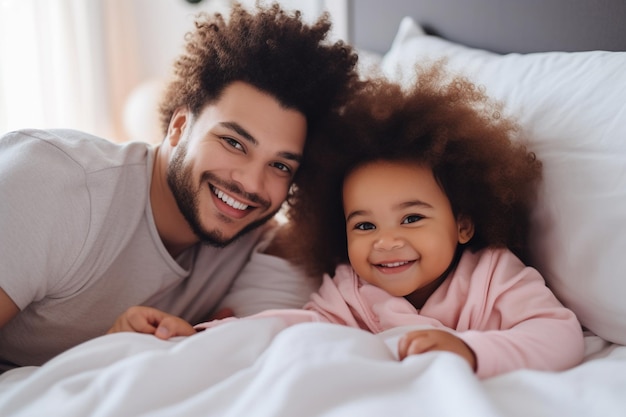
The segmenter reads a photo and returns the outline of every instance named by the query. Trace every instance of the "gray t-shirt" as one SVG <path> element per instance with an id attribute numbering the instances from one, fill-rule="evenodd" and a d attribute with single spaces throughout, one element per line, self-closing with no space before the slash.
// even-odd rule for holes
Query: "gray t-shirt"
<path id="1" fill-rule="evenodd" d="M 262 228 L 246 235 L 224 249 L 198 245 L 188 250 L 175 259 L 170 256 L 158 235 L 151 210 L 149 192 L 155 149 L 146 143 L 117 144 L 80 132 L 68 130 L 24 130 L 10 133 L 0 139 L 0 285 L 22 311 L 0 330 L 0 372 L 16 365 L 39 365 L 55 355 L 83 341 L 104 334 L 118 316 L 132 305 L 149 305 L 182 317 L 192 323 L 201 322 L 217 306 L 266 230 Z M 301 292 L 284 303 L 283 307 L 298 307 L 304 303 L 312 287 L 295 287 L 289 289 Z M 298 278 L 283 270 L 285 281 Z M 274 279 L 275 288 L 281 288 L 280 279 Z"/>

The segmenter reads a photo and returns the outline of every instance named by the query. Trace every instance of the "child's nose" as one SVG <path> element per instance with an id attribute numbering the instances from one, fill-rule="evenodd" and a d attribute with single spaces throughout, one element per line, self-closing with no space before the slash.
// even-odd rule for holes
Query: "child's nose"
<path id="1" fill-rule="evenodd" d="M 374 249 L 377 250 L 387 250 L 385 251 L 393 250 L 401 248 L 404 244 L 404 240 L 402 238 L 388 234 L 381 236 L 374 242 Z"/>

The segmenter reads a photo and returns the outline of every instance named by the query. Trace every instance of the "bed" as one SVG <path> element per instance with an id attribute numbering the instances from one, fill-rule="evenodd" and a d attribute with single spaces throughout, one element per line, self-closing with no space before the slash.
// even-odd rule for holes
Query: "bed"
<path id="1" fill-rule="evenodd" d="M 288 326 L 276 318 L 237 321 L 190 337 L 163 341 L 147 335 L 124 333 L 103 336 L 69 350 L 40 367 L 17 368 L 0 376 L 0 416 L 255 416 L 433 416 L 448 417 L 533 416 L 626 417 L 626 232 L 626 29 L 626 4 L 621 0 L 523 0 L 386 0 L 348 1 L 350 41 L 363 53 L 362 71 L 378 71 L 401 83 L 409 82 L 413 66 L 443 59 L 450 70 L 467 76 L 503 103 L 500 112 L 517 117 L 530 148 L 544 161 L 544 179 L 533 215 L 532 260 L 560 300 L 575 312 L 585 328 L 586 354 L 582 364 L 563 372 L 516 371 L 484 380 L 478 379 L 459 357 L 442 351 L 420 355 L 397 362 L 394 348 L 404 329 L 394 329 L 376 335 L 348 327 L 319 323 Z"/>

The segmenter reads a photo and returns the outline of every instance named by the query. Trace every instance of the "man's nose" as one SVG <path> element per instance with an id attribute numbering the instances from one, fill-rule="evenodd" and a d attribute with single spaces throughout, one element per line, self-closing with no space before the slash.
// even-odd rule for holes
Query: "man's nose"
<path id="1" fill-rule="evenodd" d="M 251 162 L 238 166 L 233 173 L 233 180 L 239 184 L 243 191 L 249 194 L 263 195 L 265 165 Z"/>

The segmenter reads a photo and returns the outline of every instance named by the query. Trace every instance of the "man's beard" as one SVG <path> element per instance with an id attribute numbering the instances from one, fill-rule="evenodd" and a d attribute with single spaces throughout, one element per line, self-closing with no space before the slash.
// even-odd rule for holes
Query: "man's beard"
<path id="1" fill-rule="evenodd" d="M 266 216 L 247 225 L 240 231 L 230 238 L 225 238 L 222 232 L 216 228 L 210 231 L 201 225 L 198 197 L 203 184 L 205 184 L 209 179 L 221 184 L 223 182 L 208 172 L 202 176 L 198 189 L 193 187 L 192 170 L 191 166 L 186 166 L 184 162 L 187 151 L 187 143 L 179 143 L 166 172 L 168 184 L 173 194 L 179 209 L 192 230 L 202 243 L 216 247 L 224 247 L 233 242 L 241 236 L 257 228 L 273 218 L 280 208 L 270 213 Z M 238 188 L 233 186 L 226 186 L 227 189 Z M 264 203 L 260 206 L 268 205 Z"/>

